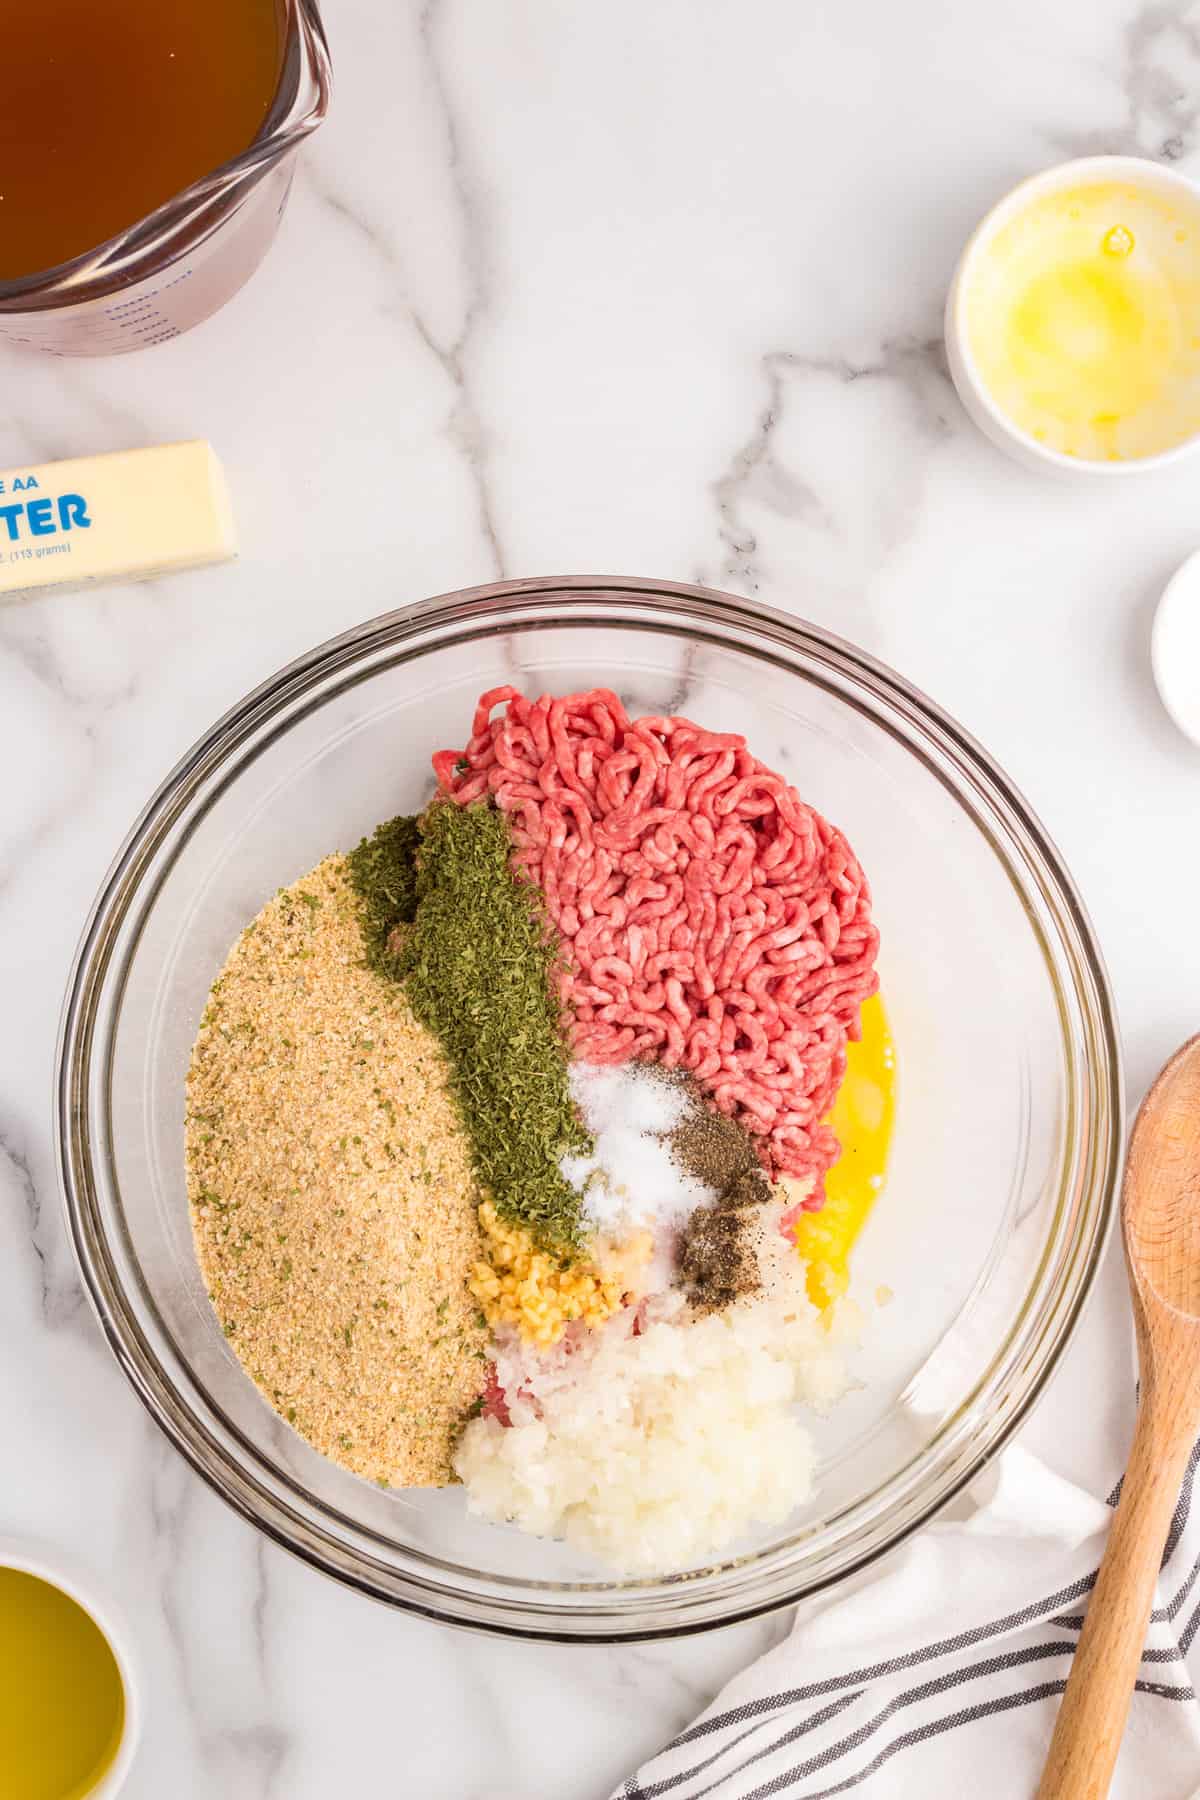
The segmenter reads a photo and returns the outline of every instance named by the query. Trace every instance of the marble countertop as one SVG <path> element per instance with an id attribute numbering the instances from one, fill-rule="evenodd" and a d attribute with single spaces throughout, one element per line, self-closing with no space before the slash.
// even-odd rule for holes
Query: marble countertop
<path id="1" fill-rule="evenodd" d="M 803 614 L 855 639 L 939 698 L 1012 772 L 1061 845 L 1092 911 L 1116 983 L 1132 1099 L 1199 1019 L 1200 939 L 1185 923 L 1200 871 L 1200 760 L 1158 709 L 1147 664 L 1149 614 L 1166 575 L 1200 540 L 1195 466 L 1101 489 L 1054 486 L 1007 464 L 969 426 L 947 381 L 940 338 L 941 303 L 957 251 L 979 214 L 1021 175 L 1078 152 L 1135 151 L 1200 174 L 1200 5 L 1093 0 L 795 6 L 786 0 L 618 0 L 561 8 L 522 0 L 328 0 L 338 85 L 334 114 L 303 167 L 279 243 L 244 295 L 194 335 L 122 360 L 65 364 L 0 350 L 0 466 L 197 436 L 213 440 L 231 475 L 243 545 L 239 565 L 150 584 L 0 607 L 0 902 L 0 1532 L 53 1538 L 110 1572 L 136 1625 L 150 1705 L 131 1800 L 325 1800 L 331 1793 L 418 1794 L 430 1800 L 595 1800 L 784 1626 L 780 1620 L 673 1646 L 572 1652 L 473 1639 L 383 1611 L 287 1559 L 226 1510 L 157 1434 L 104 1348 L 83 1301 L 64 1234 L 49 1129 L 52 1053 L 62 989 L 81 920 L 114 847 L 161 775 L 221 710 L 297 652 L 362 618 L 428 594 L 500 576 L 589 571 L 704 580 Z M 1119 1263 L 1111 1253 L 1086 1320 L 1024 1439 L 1066 1473 L 1103 1490 L 1121 1465 L 1132 1415 L 1128 1318 Z"/>

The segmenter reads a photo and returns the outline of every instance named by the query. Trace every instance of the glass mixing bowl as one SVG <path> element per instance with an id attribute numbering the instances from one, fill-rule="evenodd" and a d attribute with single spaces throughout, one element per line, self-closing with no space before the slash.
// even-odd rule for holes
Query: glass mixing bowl
<path id="1" fill-rule="evenodd" d="M 1112 1000 L 1091 927 L 1052 843 L 1005 777 L 957 725 L 895 675 L 817 628 L 726 595 L 659 583 L 582 579 L 506 583 L 436 599 L 365 624 L 295 662 L 221 719 L 168 777 L 135 825 L 97 899 L 72 975 L 62 1028 L 57 1103 L 62 1177 L 80 1269 L 110 1345 L 146 1407 L 195 1468 L 246 1518 L 312 1564 L 379 1599 L 445 1621 L 518 1636 L 601 1642 L 682 1634 L 764 1612 L 839 1580 L 907 1537 L 967 1483 L 1027 1415 L 1067 1342 L 1094 1274 L 1113 1207 L 1123 1132 L 1120 1063 Z M 416 811 L 431 792 L 430 752 L 466 740 L 477 693 L 505 681 L 532 693 L 610 685 L 632 712 L 685 713 L 717 730 L 736 730 L 846 832 L 870 876 L 882 938 L 881 977 L 899 1054 L 898 1120 L 889 1181 L 855 1253 L 855 1286 L 868 1314 L 855 1369 L 863 1384 L 817 1427 L 821 1467 L 816 1495 L 784 1525 L 749 1537 L 718 1563 L 664 1579 L 618 1581 L 572 1549 L 469 1517 L 462 1490 L 382 1492 L 325 1461 L 270 1411 L 241 1369 L 211 1312 L 193 1251 L 185 1189 L 182 1133 L 184 1072 L 207 992 L 235 936 L 274 891 L 394 813 Z"/>

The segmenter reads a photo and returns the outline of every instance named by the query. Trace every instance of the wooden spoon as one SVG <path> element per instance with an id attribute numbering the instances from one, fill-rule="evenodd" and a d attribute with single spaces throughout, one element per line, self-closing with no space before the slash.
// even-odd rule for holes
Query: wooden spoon
<path id="1" fill-rule="evenodd" d="M 1135 1433 L 1121 1494 L 1063 1698 L 1037 1800 L 1102 1800 L 1109 1790 L 1148 1627 L 1162 1553 L 1193 1444 L 1200 1433 L 1200 1036 L 1191 1039 L 1167 1064 L 1146 1096 L 1133 1128 L 1122 1194 L 1122 1227 L 1136 1323 L 1141 1382 Z"/>

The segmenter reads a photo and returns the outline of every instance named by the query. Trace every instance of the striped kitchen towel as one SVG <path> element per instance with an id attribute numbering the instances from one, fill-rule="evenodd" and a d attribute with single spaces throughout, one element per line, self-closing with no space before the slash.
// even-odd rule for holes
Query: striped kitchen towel
<path id="1" fill-rule="evenodd" d="M 791 1636 L 728 1685 L 704 1715 L 624 1783 L 612 1800 L 826 1800 L 845 1794 L 859 1800 L 1026 1800 L 1034 1794 L 1101 1550 L 1111 1507 L 1079 1491 L 1016 1446 L 990 1472 L 985 1501 L 965 1523 L 933 1524 L 880 1567 L 799 1610 Z M 1200 1445 L 1193 1455 L 1168 1542 L 1153 1619 L 1112 1794 L 1115 1800 L 1193 1800 L 1200 1795 L 1200 1710 L 1188 1663 L 1200 1625 L 1200 1506 L 1191 1506 Z"/>

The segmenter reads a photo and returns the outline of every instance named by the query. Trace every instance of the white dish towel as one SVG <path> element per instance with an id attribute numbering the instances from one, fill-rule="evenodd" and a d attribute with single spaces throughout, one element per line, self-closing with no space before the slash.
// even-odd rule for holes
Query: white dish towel
<path id="1" fill-rule="evenodd" d="M 621 1786 L 613 1800 L 833 1800 L 1029 1800 L 1034 1794 L 1107 1529 L 1111 1507 L 1064 1481 L 1016 1446 L 984 1477 L 979 1509 L 964 1523 L 934 1523 L 874 1572 L 800 1609 L 788 1639 L 728 1684 L 705 1714 Z M 1200 1502 L 1191 1506 L 1200 1445 L 1193 1457 L 1167 1546 L 1153 1619 L 1112 1793 L 1113 1800 L 1191 1800 L 1200 1794 L 1200 1710 L 1193 1681 L 1200 1664 Z"/>

